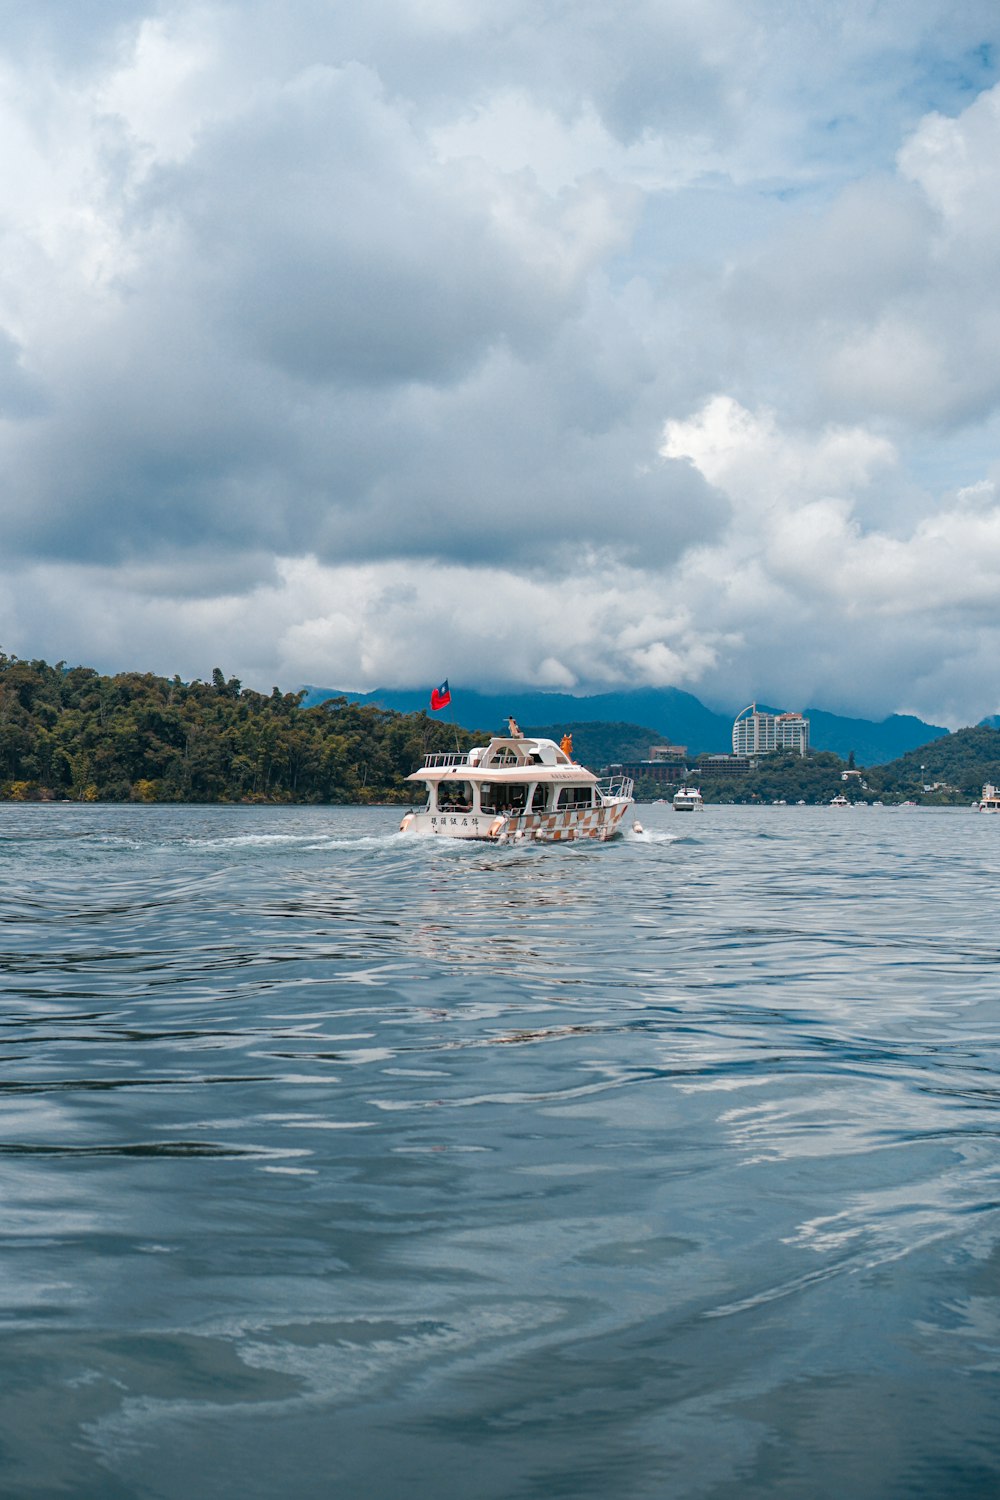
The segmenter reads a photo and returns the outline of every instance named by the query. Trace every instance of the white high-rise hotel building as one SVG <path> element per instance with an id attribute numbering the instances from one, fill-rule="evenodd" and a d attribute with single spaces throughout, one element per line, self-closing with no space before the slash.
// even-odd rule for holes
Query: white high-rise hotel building
<path id="1" fill-rule="evenodd" d="M 756 704 L 751 704 L 740 713 L 734 722 L 732 736 L 733 753 L 742 756 L 750 756 L 778 750 L 793 751 L 805 756 L 809 742 L 809 721 L 797 713 L 773 714 L 757 710 Z"/>

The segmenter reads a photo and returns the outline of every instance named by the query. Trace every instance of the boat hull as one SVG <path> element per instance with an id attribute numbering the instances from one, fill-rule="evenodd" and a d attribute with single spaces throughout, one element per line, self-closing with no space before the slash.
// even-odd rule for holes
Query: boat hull
<path id="1" fill-rule="evenodd" d="M 485 841 L 501 844 L 527 842 L 567 842 L 581 840 L 606 841 L 617 833 L 628 809 L 633 806 L 632 800 L 623 798 L 609 801 L 600 806 L 581 809 L 502 816 L 489 814 L 410 812 L 402 820 L 399 832 L 411 835 L 447 837 Z"/>

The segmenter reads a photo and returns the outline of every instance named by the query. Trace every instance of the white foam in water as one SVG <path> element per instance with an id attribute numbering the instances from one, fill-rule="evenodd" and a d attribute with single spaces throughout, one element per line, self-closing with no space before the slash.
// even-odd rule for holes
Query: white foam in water
<path id="1" fill-rule="evenodd" d="M 336 848 L 372 848 L 387 847 L 403 837 L 397 832 L 374 836 L 370 835 L 359 835 L 352 837 L 318 835 L 314 832 L 291 835 L 263 834 L 251 834 L 212 838 L 189 838 L 184 841 L 188 847 L 218 850 L 236 849 L 246 847 L 278 847 L 299 848 L 312 851 Z"/>
<path id="2" fill-rule="evenodd" d="M 215 837 L 211 838 L 205 837 L 190 838 L 186 841 L 190 847 L 220 848 L 283 845 L 291 846 L 304 844 L 315 838 L 316 834 L 259 834 L 255 833 Z"/>
<path id="3" fill-rule="evenodd" d="M 658 829 L 653 829 L 643 826 L 637 827 L 630 827 L 625 830 L 624 837 L 628 842 L 651 844 L 669 844 L 678 841 L 682 836 L 676 833 L 671 833 Z"/>

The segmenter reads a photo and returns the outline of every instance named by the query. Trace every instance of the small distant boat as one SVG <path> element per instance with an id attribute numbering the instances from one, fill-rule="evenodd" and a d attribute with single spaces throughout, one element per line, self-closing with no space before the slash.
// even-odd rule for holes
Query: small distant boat
<path id="1" fill-rule="evenodd" d="M 996 813 L 1000 812 L 1000 793 L 994 785 L 988 783 L 983 785 L 982 797 L 978 805 L 978 811 Z"/>
<path id="2" fill-rule="evenodd" d="M 679 812 L 692 812 L 703 808 L 704 804 L 701 792 L 698 788 L 681 787 L 675 794 L 672 800 L 673 810 Z"/>
<path id="3" fill-rule="evenodd" d="M 831 800 L 829 805 L 833 807 L 843 808 L 851 805 L 848 799 L 842 794 L 838 794 Z"/>
<path id="4" fill-rule="evenodd" d="M 501 844 L 526 841 L 555 842 L 589 839 L 605 841 L 615 835 L 633 802 L 633 782 L 626 776 L 600 780 L 588 769 L 575 763 L 565 748 L 549 739 L 525 736 L 511 719 L 507 735 L 494 737 L 486 747 L 477 747 L 463 754 L 427 754 L 421 767 L 406 779 L 426 786 L 427 796 L 425 807 L 405 813 L 399 828 L 403 834 L 486 840 Z"/>
<path id="5" fill-rule="evenodd" d="M 902 807 L 909 808 L 915 808 L 919 805 L 916 801 L 907 799 L 899 805 Z"/>

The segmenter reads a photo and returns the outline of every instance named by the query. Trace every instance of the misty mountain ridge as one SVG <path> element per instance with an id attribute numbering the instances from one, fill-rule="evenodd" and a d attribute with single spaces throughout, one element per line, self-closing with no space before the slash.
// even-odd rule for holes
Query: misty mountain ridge
<path id="1" fill-rule="evenodd" d="M 583 697 L 521 688 L 493 694 L 453 686 L 451 704 L 437 716 L 471 731 L 495 731 L 512 715 L 524 729 L 563 722 L 654 726 L 657 740 L 685 745 L 690 755 L 731 752 L 734 714 L 715 713 L 692 694 L 673 687 L 629 689 Z M 881 765 L 948 733 L 947 727 L 926 722 L 914 716 L 894 714 L 879 722 L 839 715 L 815 708 L 802 710 L 810 722 L 810 746 L 816 750 L 831 750 L 846 760 L 852 750 L 859 765 Z M 430 689 L 379 689 L 362 694 L 308 686 L 304 705 L 309 706 L 335 697 L 410 713 L 429 710 Z"/>

